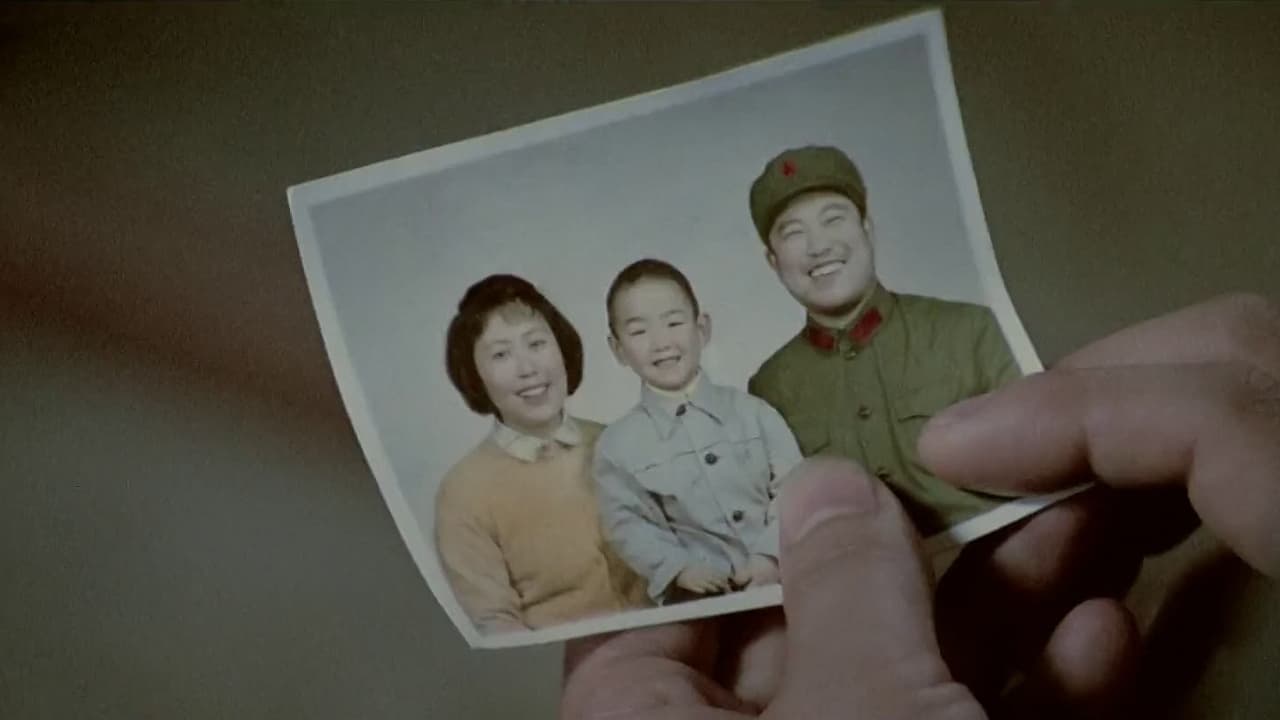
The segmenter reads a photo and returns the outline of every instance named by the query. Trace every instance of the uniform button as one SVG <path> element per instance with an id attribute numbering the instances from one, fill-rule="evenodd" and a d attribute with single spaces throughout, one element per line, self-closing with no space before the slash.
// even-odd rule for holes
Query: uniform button
<path id="1" fill-rule="evenodd" d="M 678 417 L 683 416 L 686 412 L 686 407 L 683 403 L 676 408 L 675 415 Z"/>
<path id="2" fill-rule="evenodd" d="M 741 522 L 745 516 L 743 510 L 736 510 L 732 512 L 732 518 L 734 522 Z"/>
<path id="3" fill-rule="evenodd" d="M 862 419 L 866 419 L 870 418 L 872 414 L 872 409 L 865 405 L 863 405 L 858 408 L 857 413 L 858 417 Z"/>
<path id="4" fill-rule="evenodd" d="M 874 473 L 877 478 L 883 482 L 888 482 L 892 477 L 892 473 L 885 467 L 882 466 L 877 468 Z"/>
<path id="5" fill-rule="evenodd" d="M 714 465 L 718 460 L 718 456 L 713 453 L 708 452 L 704 457 L 704 461 L 709 465 Z"/>

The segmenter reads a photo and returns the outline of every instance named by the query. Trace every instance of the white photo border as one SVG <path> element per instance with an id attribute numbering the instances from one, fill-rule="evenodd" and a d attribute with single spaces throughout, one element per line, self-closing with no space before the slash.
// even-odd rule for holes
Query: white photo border
<path id="1" fill-rule="evenodd" d="M 443 609 L 473 648 L 504 648 L 560 641 L 575 637 L 778 605 L 783 597 L 779 585 L 674 605 L 626 611 L 612 616 L 569 622 L 545 629 L 489 636 L 481 635 L 457 601 L 438 560 L 404 494 L 356 374 L 333 301 L 312 218 L 312 209 L 327 202 L 461 165 L 717 95 L 915 37 L 925 39 L 934 92 L 971 249 L 991 309 L 1023 374 L 1044 369 L 1017 315 L 1002 279 L 990 237 L 965 136 L 950 63 L 942 10 L 931 9 L 682 84 L 395 158 L 290 187 L 288 199 L 307 283 L 339 390 L 362 450 L 405 545 Z M 924 549 L 932 556 L 1005 527 L 1085 488 L 1081 486 L 1053 494 L 1015 499 L 924 540 Z"/>

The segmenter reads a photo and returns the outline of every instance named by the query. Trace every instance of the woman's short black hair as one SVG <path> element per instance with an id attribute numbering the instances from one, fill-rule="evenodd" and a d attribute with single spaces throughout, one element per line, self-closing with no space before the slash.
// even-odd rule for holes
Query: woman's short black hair
<path id="1" fill-rule="evenodd" d="M 448 375 L 470 409 L 481 415 L 497 415 L 496 408 L 487 393 L 475 362 L 475 346 L 493 313 L 509 307 L 521 307 L 543 318 L 549 326 L 560 350 L 566 367 L 569 394 L 574 394 L 581 383 L 583 367 L 583 352 L 581 339 L 575 328 L 534 285 L 520 277 L 507 274 L 494 274 L 474 284 L 466 291 L 448 328 L 446 346 L 446 367 Z"/>

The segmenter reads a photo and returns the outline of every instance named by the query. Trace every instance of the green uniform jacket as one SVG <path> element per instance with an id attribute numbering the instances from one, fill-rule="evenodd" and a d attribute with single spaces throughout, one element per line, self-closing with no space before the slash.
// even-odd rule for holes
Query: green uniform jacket
<path id="1" fill-rule="evenodd" d="M 893 293 L 877 285 L 869 301 L 847 329 L 835 332 L 811 323 L 767 360 L 749 382 L 749 391 L 775 407 L 789 424 L 805 457 L 826 454 L 851 458 L 893 488 L 922 535 L 926 537 L 997 506 L 1004 499 L 960 490 L 938 479 L 921 464 L 915 447 L 922 427 L 933 414 L 963 399 L 987 392 L 1021 376 L 992 312 L 982 306 Z"/>

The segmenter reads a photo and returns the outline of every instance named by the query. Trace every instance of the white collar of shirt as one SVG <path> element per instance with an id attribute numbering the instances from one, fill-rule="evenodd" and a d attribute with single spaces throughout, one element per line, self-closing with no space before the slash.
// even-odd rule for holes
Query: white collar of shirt
<path id="1" fill-rule="evenodd" d="M 496 445 L 513 457 L 524 462 L 534 462 L 540 459 L 552 442 L 569 447 L 578 446 L 582 441 L 582 431 L 578 424 L 568 413 L 564 413 L 562 422 L 551 438 L 542 438 L 521 432 L 495 419 L 491 436 Z"/>
<path id="2" fill-rule="evenodd" d="M 702 374 L 700 371 L 684 388 L 678 391 L 667 391 L 646 383 L 648 388 L 654 395 L 664 410 L 674 415 L 680 406 L 692 402 L 702 379 Z"/>

